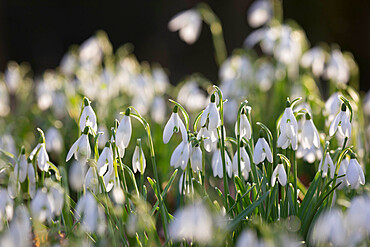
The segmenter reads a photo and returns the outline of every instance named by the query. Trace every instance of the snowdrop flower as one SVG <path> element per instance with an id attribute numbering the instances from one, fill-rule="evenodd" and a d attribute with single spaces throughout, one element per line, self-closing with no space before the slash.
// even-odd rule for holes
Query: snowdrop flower
<path id="1" fill-rule="evenodd" d="M 103 52 L 98 39 L 97 37 L 90 37 L 90 38 L 83 42 L 80 47 L 79 50 L 79 55 L 80 61 L 84 67 L 90 68 L 90 66 L 97 66 L 101 61 L 103 56 Z"/>
<path id="2" fill-rule="evenodd" d="M 329 97 L 325 104 L 325 114 L 330 117 L 328 119 L 330 123 L 332 122 L 337 113 L 341 110 L 341 106 L 342 102 L 340 99 L 341 94 L 340 94 L 337 92 L 336 92 Z"/>
<path id="3" fill-rule="evenodd" d="M 179 103 L 181 103 L 186 109 L 190 111 L 195 112 L 199 111 L 205 107 L 206 107 L 207 102 L 207 98 L 206 98 L 204 93 L 199 87 L 197 82 L 193 80 L 190 80 L 185 83 L 180 89 L 178 93 L 177 99 Z"/>
<path id="4" fill-rule="evenodd" d="M 340 181 L 341 183 L 338 187 L 338 189 L 341 189 L 347 186 L 348 186 L 348 180 L 346 174 L 348 167 L 350 159 L 346 158 L 344 159 L 343 159 L 340 165 L 338 173 L 338 177 L 344 175 L 344 177 L 338 178 L 337 179 L 337 185 Z"/>
<path id="5" fill-rule="evenodd" d="M 194 9 L 190 9 L 190 10 L 183 11 L 179 13 L 172 18 L 168 24 L 168 27 L 171 32 L 179 31 L 180 38 L 188 44 L 193 44 L 198 38 L 200 34 L 201 29 L 202 19 L 198 11 Z"/>
<path id="6" fill-rule="evenodd" d="M 325 160 L 323 165 L 323 158 L 321 161 L 319 165 L 319 166 L 318 170 L 323 172 L 322 175 L 323 178 L 327 176 L 328 171 L 328 167 L 330 170 L 330 174 L 331 178 L 334 178 L 335 168 L 335 167 L 330 155 L 329 156 L 329 152 L 327 152 L 325 156 Z"/>
<path id="7" fill-rule="evenodd" d="M 352 198 L 351 204 L 346 213 L 347 213 L 344 223 L 346 223 L 348 227 L 347 228 L 351 230 L 352 230 L 351 235 L 354 236 L 359 237 L 358 239 L 360 240 L 368 238 L 368 236 L 370 232 L 370 227 L 368 223 L 370 219 L 370 212 L 369 207 L 370 203 L 370 199 L 368 195 L 364 195 L 366 196 L 358 196 L 353 199 Z M 355 246 L 359 246 L 356 244 L 352 245 Z M 359 236 L 355 235 L 359 234 Z"/>
<path id="8" fill-rule="evenodd" d="M 164 97 L 155 97 L 152 103 L 151 112 L 151 116 L 153 120 L 157 123 L 161 124 L 163 123 L 165 119 L 166 109 L 166 104 L 163 98 Z"/>
<path id="9" fill-rule="evenodd" d="M 305 118 L 306 119 L 303 126 L 302 131 L 302 144 L 303 148 L 308 149 L 312 147 L 313 146 L 317 148 L 321 147 L 320 146 L 320 140 L 318 132 L 311 118 L 311 115 L 308 113 L 306 113 Z"/>
<path id="10" fill-rule="evenodd" d="M 17 186 L 19 186 L 17 181 L 23 183 L 28 176 L 29 186 L 28 185 L 30 197 L 32 198 L 35 196 L 36 190 L 36 184 L 35 173 L 34 168 L 31 162 L 31 161 L 26 159 L 24 147 L 23 149 L 22 147 L 21 154 L 19 161 L 15 164 L 14 171 L 14 173 L 12 181 L 10 181 L 9 185 L 14 187 L 7 189 L 10 189 L 10 193 L 12 197 L 16 197 L 18 193 L 17 194 L 18 189 Z"/>
<path id="11" fill-rule="evenodd" d="M 247 14 L 248 18 L 248 23 L 252 28 L 256 28 L 262 25 L 263 25 L 271 19 L 272 15 L 272 7 L 269 1 L 263 0 L 259 0 L 254 2 L 253 2 L 249 9 Z"/>
<path id="12" fill-rule="evenodd" d="M 1 189 L 0 192 L 0 230 L 4 229 L 3 228 L 3 220 L 5 220 L 9 221 L 12 219 L 13 215 L 13 201 L 9 196 L 6 190 L 5 189 Z"/>
<path id="13" fill-rule="evenodd" d="M 287 106 L 280 121 L 280 131 L 281 133 L 279 137 L 277 142 L 277 146 L 282 148 L 285 149 L 291 144 L 293 150 L 297 150 L 298 146 L 298 136 L 297 138 L 298 130 L 298 126 L 297 121 L 294 115 L 289 101 L 287 101 Z"/>
<path id="14" fill-rule="evenodd" d="M 362 169 L 359 163 L 356 158 L 356 156 L 352 153 L 346 173 L 346 175 L 348 183 L 351 187 L 351 188 L 355 188 L 359 187 L 360 184 L 363 185 L 365 184 L 365 177 Z"/>
<path id="15" fill-rule="evenodd" d="M 107 142 L 102 152 L 99 157 L 98 161 L 97 162 L 97 167 L 99 176 L 103 176 L 106 172 L 109 166 L 113 167 L 113 153 L 110 142 Z"/>
<path id="16" fill-rule="evenodd" d="M 174 133 L 178 133 L 179 129 L 181 131 L 183 140 L 187 140 L 187 135 L 185 127 L 183 123 L 178 114 L 178 107 L 176 104 L 175 107 L 174 106 L 173 111 L 170 118 L 165 126 L 163 133 L 163 141 L 166 145 L 168 143 Z"/>
<path id="17" fill-rule="evenodd" d="M 217 142 L 218 138 L 217 133 L 217 129 L 215 129 L 212 131 L 211 132 L 209 131 L 204 127 L 202 127 L 199 131 L 197 135 L 197 139 L 199 140 L 203 139 L 204 145 L 204 147 L 207 152 L 211 152 L 215 143 Z"/>
<path id="18" fill-rule="evenodd" d="M 132 159 L 132 165 L 134 173 L 135 173 L 138 171 L 142 174 L 144 174 L 146 166 L 146 161 L 145 156 L 141 147 L 141 139 L 138 139 L 137 142 Z"/>
<path id="19" fill-rule="evenodd" d="M 248 154 L 242 144 L 240 147 L 240 163 L 241 175 L 245 178 L 243 179 L 248 180 L 249 174 L 250 170 L 251 172 L 250 160 Z M 233 158 L 233 164 L 232 162 L 233 171 L 236 176 L 239 176 L 238 163 L 238 153 L 236 152 Z"/>
<path id="20" fill-rule="evenodd" d="M 91 127 L 94 131 L 95 134 L 97 131 L 97 122 L 95 113 L 90 104 L 90 101 L 85 96 L 84 101 L 84 106 L 81 114 L 79 123 L 80 127 L 80 131 L 81 129 L 82 133 L 87 126 Z"/>
<path id="21" fill-rule="evenodd" d="M 251 127 L 248 119 L 245 113 L 243 108 L 241 115 L 240 116 L 240 127 L 238 130 L 238 124 L 236 121 L 235 128 L 235 134 L 236 136 L 240 135 L 241 140 L 244 136 L 248 141 L 251 137 Z"/>
<path id="22" fill-rule="evenodd" d="M 351 125 L 350 120 L 346 112 L 346 106 L 343 102 L 341 109 L 341 110 L 334 119 L 330 126 L 329 131 L 329 135 L 332 136 L 336 133 L 337 129 L 341 136 L 347 137 L 349 138 L 351 134 Z"/>
<path id="23" fill-rule="evenodd" d="M 174 215 L 174 220 L 170 223 L 169 228 L 169 234 L 171 238 L 178 241 L 182 241 L 184 239 L 190 241 L 194 241 L 200 243 L 207 243 L 211 241 L 213 237 L 213 226 L 212 217 L 210 213 L 204 205 L 200 203 L 194 203 L 196 204 L 189 205 L 177 211 Z"/>
<path id="24" fill-rule="evenodd" d="M 304 53 L 301 59 L 301 65 L 306 68 L 311 67 L 312 67 L 312 73 L 317 77 L 321 76 L 324 70 L 325 58 L 325 54 L 324 50 L 320 47 L 316 46 L 318 47 L 313 47 L 313 48 Z"/>
<path id="25" fill-rule="evenodd" d="M 9 246 L 26 247 L 31 246 L 32 240 L 33 239 L 31 233 L 32 230 L 30 218 L 27 208 L 24 206 L 18 206 L 15 211 L 15 215 L 14 219 L 10 222 L 8 231 L 3 234 L 0 238 L 0 246 Z"/>
<path id="26" fill-rule="evenodd" d="M 253 160 L 255 164 L 258 164 L 262 162 L 267 158 L 267 161 L 271 163 L 273 162 L 273 159 L 271 150 L 269 145 L 265 139 L 263 138 L 261 134 L 260 133 L 260 137 L 257 141 L 254 151 Z"/>
<path id="27" fill-rule="evenodd" d="M 35 197 L 34 198 L 31 202 L 31 210 L 33 217 L 34 218 L 41 222 L 43 222 L 46 220 L 50 221 L 53 216 L 53 210 L 52 203 L 51 199 L 47 193 L 46 187 L 41 189 L 38 189 L 38 190 Z"/>
<path id="28" fill-rule="evenodd" d="M 57 129 L 53 127 L 51 127 L 46 131 L 45 138 L 46 148 L 48 152 L 56 151 L 54 152 L 59 153 L 62 151 L 63 147 L 63 138 Z"/>
<path id="29" fill-rule="evenodd" d="M 260 247 L 261 245 L 263 246 L 259 241 L 255 232 L 251 230 L 244 230 L 240 235 L 237 241 L 236 246 L 237 247 L 253 246 Z"/>
<path id="30" fill-rule="evenodd" d="M 9 114 L 10 110 L 9 97 L 8 92 L 5 85 L 3 81 L 0 81 L 0 116 L 3 117 L 4 117 Z"/>
<path id="31" fill-rule="evenodd" d="M 81 191 L 83 187 L 85 174 L 85 166 L 79 163 L 79 161 L 75 160 L 74 160 L 70 167 L 69 174 L 68 172 L 69 178 L 69 183 L 72 189 L 76 191 Z"/>
<path id="32" fill-rule="evenodd" d="M 128 147 L 131 137 L 132 131 L 132 127 L 130 117 L 130 108 L 127 108 L 127 109 L 117 129 L 116 138 L 116 145 L 118 149 L 120 157 L 122 158 L 124 154 L 125 149 Z"/>
<path id="33" fill-rule="evenodd" d="M 88 192 L 83 196 L 81 197 L 77 204 L 76 209 L 76 220 L 80 220 L 81 218 L 82 226 L 83 230 L 89 232 L 93 232 L 97 229 L 98 217 L 98 206 L 96 201 L 93 195 L 89 192 Z"/>
<path id="34" fill-rule="evenodd" d="M 350 77 L 350 69 L 348 64 L 342 53 L 339 49 L 334 49 L 331 54 L 330 59 L 325 69 L 324 74 L 325 78 L 326 78 L 333 81 L 337 83 L 341 83 L 343 84 L 348 82 Z"/>
<path id="35" fill-rule="evenodd" d="M 347 238 L 345 227 L 343 223 L 343 216 L 340 210 L 336 209 L 331 210 L 323 213 L 319 217 L 315 223 L 311 235 L 311 241 L 314 246 L 325 243 L 331 243 L 335 246 L 342 246 L 346 241 L 346 236 Z"/>
<path id="36" fill-rule="evenodd" d="M 215 96 L 216 95 L 212 94 L 209 105 L 207 106 L 202 115 L 201 118 L 200 122 L 201 126 L 205 126 L 207 129 L 207 130 L 211 131 L 218 128 L 220 126 L 221 122 L 220 116 L 218 111 L 217 106 L 215 102 Z"/>
<path id="37" fill-rule="evenodd" d="M 298 36 L 296 31 L 294 31 L 288 26 L 285 25 L 281 27 L 281 36 L 279 42 L 276 46 L 274 50 L 274 54 L 278 61 L 279 61 L 286 65 L 291 65 L 298 61 L 299 56 L 300 58 L 301 52 L 301 46 L 299 42 Z"/>
<path id="38" fill-rule="evenodd" d="M 224 178 L 223 177 L 223 170 L 222 157 L 221 152 L 219 148 L 217 148 L 213 154 L 212 157 L 212 168 L 214 177 Z M 229 177 L 230 178 L 231 178 L 233 166 L 232 168 L 232 162 L 228 154 L 225 149 L 225 165 L 226 171 Z"/>
<path id="39" fill-rule="evenodd" d="M 30 154 L 29 157 L 32 161 L 35 155 L 37 155 L 36 159 L 39 169 L 43 171 L 48 171 L 49 167 L 49 157 L 46 150 L 45 143 L 43 142 L 37 145 Z"/>
<path id="40" fill-rule="evenodd" d="M 50 202 L 51 200 L 53 213 L 55 216 L 59 216 L 62 212 L 63 207 L 64 203 L 64 191 L 60 184 L 56 183 L 53 182 L 50 187 L 49 192 Z"/>
<path id="41" fill-rule="evenodd" d="M 285 186 L 287 182 L 287 177 L 286 172 L 284 168 L 283 164 L 278 164 L 276 168 L 274 170 L 271 179 L 271 185 L 274 186 L 275 186 L 276 178 L 278 178 L 279 183 L 283 186 Z"/>
<path id="42" fill-rule="evenodd" d="M 84 165 L 90 157 L 91 153 L 91 150 L 88 137 L 88 128 L 87 126 L 82 134 L 72 146 L 69 151 L 66 158 L 66 162 L 71 159 L 72 155 L 74 155 L 75 159 L 79 161 L 80 163 Z"/>
<path id="43" fill-rule="evenodd" d="M 254 76 L 255 82 L 256 82 L 258 87 L 264 92 L 268 91 L 272 86 L 275 79 L 275 69 L 271 62 L 265 61 L 260 62 L 262 63 L 257 64 L 257 68 L 256 68 Z"/>
<path id="44" fill-rule="evenodd" d="M 173 153 L 170 160 L 170 165 L 174 167 L 175 168 L 181 167 L 181 169 L 185 170 L 186 167 L 189 159 L 190 153 L 190 145 L 191 145 L 187 140 L 183 140 L 176 148 Z"/>
<path id="45" fill-rule="evenodd" d="M 191 153 L 190 158 L 191 166 L 193 170 L 193 171 L 197 172 L 202 170 L 202 152 L 200 147 L 199 144 L 197 144 L 193 147 L 191 147 Z"/>
<path id="46" fill-rule="evenodd" d="M 9 92 L 14 94 L 17 90 L 22 81 L 21 70 L 20 72 L 20 67 L 17 63 L 12 61 L 13 62 L 9 62 L 6 70 L 4 74 L 5 80 L 5 82 L 9 91 Z"/>

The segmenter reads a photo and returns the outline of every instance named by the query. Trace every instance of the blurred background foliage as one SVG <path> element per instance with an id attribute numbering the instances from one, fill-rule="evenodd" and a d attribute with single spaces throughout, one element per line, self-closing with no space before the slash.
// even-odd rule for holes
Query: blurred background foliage
<path id="1" fill-rule="evenodd" d="M 41 75 L 45 69 L 52 69 L 58 66 L 63 55 L 74 44 L 80 44 L 100 29 L 106 31 L 115 51 L 122 44 L 130 42 L 135 45 L 135 54 L 139 61 L 157 62 L 170 71 L 169 77 L 172 84 L 178 84 L 186 75 L 196 72 L 200 72 L 212 81 L 218 81 L 218 69 L 215 61 L 213 48 L 210 44 L 211 34 L 208 28 L 203 28 L 199 39 L 193 46 L 180 41 L 178 35 L 169 31 L 166 25 L 172 16 L 182 10 L 189 9 L 201 1 L 193 0 L 163 1 L 153 0 L 123 1 L 119 0 L 106 1 L 32 0 L 0 0 L 0 70 L 4 71 L 8 61 L 29 62 L 36 75 Z M 285 0 L 283 4 L 284 19 L 294 19 L 305 31 L 311 46 L 317 45 L 321 42 L 336 43 L 344 50 L 352 52 L 361 72 L 360 83 L 361 90 L 366 91 L 370 88 L 370 46 L 370 19 L 368 13 L 370 2 L 363 0 L 356 1 L 334 0 L 323 1 L 319 0 L 304 1 L 300 0 Z M 246 12 L 254 0 L 214 0 L 204 2 L 208 3 L 222 23 L 226 45 L 229 54 L 236 48 L 241 47 L 245 38 L 252 30 L 248 25 L 246 19 Z"/>

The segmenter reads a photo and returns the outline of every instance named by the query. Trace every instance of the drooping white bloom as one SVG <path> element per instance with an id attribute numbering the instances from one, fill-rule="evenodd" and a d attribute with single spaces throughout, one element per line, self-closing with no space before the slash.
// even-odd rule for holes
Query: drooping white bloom
<path id="1" fill-rule="evenodd" d="M 62 213 L 62 211 L 64 203 L 64 190 L 59 183 L 53 183 L 51 187 L 50 186 L 49 194 L 50 200 L 52 204 L 53 215 L 58 216 Z"/>
<path id="2" fill-rule="evenodd" d="M 244 147 L 240 147 L 240 166 L 241 174 L 245 180 L 248 180 L 249 174 L 250 170 L 251 172 L 250 160 L 248 155 Z M 238 153 L 236 152 L 233 158 L 233 164 L 232 162 L 233 171 L 236 176 L 239 176 L 238 163 Z"/>
<path id="3" fill-rule="evenodd" d="M 257 69 L 256 67 L 254 75 L 255 82 L 256 82 L 258 87 L 264 92 L 268 91 L 272 86 L 275 80 L 275 69 L 271 62 L 263 60 L 261 62 L 257 64 Z"/>
<path id="4" fill-rule="evenodd" d="M 261 246 L 257 237 L 256 233 L 253 231 L 249 229 L 250 230 L 244 230 L 240 235 L 237 241 L 236 246 L 237 247 L 253 246 L 257 246 L 259 247 Z"/>
<path id="5" fill-rule="evenodd" d="M 16 197 L 18 193 L 17 192 L 18 190 L 16 181 L 23 183 L 28 176 L 29 187 L 28 185 L 30 197 L 33 198 L 36 192 L 36 184 L 35 173 L 33 165 L 26 160 L 26 157 L 24 153 L 24 149 L 22 149 L 22 154 L 21 154 L 19 162 L 16 163 L 14 169 L 14 174 L 10 176 L 14 179 L 8 183 L 13 188 L 9 188 L 11 192 L 10 192 L 13 197 Z"/>
<path id="6" fill-rule="evenodd" d="M 59 153 L 62 151 L 63 147 L 63 139 L 61 135 L 57 129 L 53 127 L 52 127 L 48 129 L 45 134 L 45 138 L 46 148 L 48 152 L 52 152 L 53 151 L 57 153 Z"/>
<path id="7" fill-rule="evenodd" d="M 16 208 L 15 212 L 15 216 L 10 223 L 8 231 L 2 234 L 0 238 L 0 246 L 19 247 L 27 247 L 31 246 L 32 240 L 31 230 L 32 230 L 30 218 L 28 211 L 26 207 L 21 205 Z"/>
<path id="8" fill-rule="evenodd" d="M 110 144 L 107 144 L 104 148 L 98 159 L 97 163 L 97 167 L 99 176 L 103 176 L 106 172 L 108 168 L 108 166 L 112 166 L 113 168 L 113 152 L 111 146 L 110 148 Z"/>
<path id="9" fill-rule="evenodd" d="M 273 161 L 272 153 L 270 147 L 267 142 L 263 137 L 260 137 L 257 142 L 255 146 L 253 158 L 253 162 L 256 164 L 258 164 L 262 162 L 267 158 L 268 162 L 272 163 Z"/>
<path id="10" fill-rule="evenodd" d="M 183 123 L 178 114 L 178 108 L 179 107 L 175 106 L 170 118 L 165 126 L 163 133 L 163 141 L 166 145 L 168 143 L 174 133 L 178 133 L 179 129 L 181 132 L 183 141 L 186 140 L 187 140 L 187 135 L 185 127 Z"/>
<path id="11" fill-rule="evenodd" d="M 45 143 L 39 143 L 33 150 L 28 157 L 32 160 L 37 153 L 36 162 L 37 160 L 37 164 L 40 170 L 44 171 L 48 171 L 49 167 L 48 161 L 49 163 L 49 157 L 46 150 Z"/>
<path id="12" fill-rule="evenodd" d="M 329 135 L 332 136 L 336 133 L 337 129 L 340 135 L 344 137 L 348 137 L 349 138 L 351 134 L 351 125 L 350 120 L 346 112 L 346 106 L 343 102 L 341 110 L 334 119 L 330 126 L 329 131 Z"/>
<path id="13" fill-rule="evenodd" d="M 351 157 L 347 170 L 346 175 L 348 183 L 351 187 L 351 188 L 355 188 L 359 187 L 360 184 L 363 185 L 365 184 L 365 177 L 362 169 L 359 163 L 355 157 Z"/>
<path id="14" fill-rule="evenodd" d="M 344 158 L 346 159 L 343 159 L 340 165 L 338 173 L 338 177 L 341 176 L 345 176 L 343 177 L 337 178 L 337 185 L 340 181 L 341 183 L 338 187 L 338 189 L 341 189 L 347 186 L 348 186 L 348 180 L 346 175 L 349 163 L 349 159 L 348 158 Z"/>
<path id="15" fill-rule="evenodd" d="M 76 209 L 76 220 L 80 220 L 81 218 L 82 225 L 82 229 L 85 231 L 89 232 L 93 232 L 97 229 L 98 219 L 98 206 L 96 201 L 93 195 L 89 192 L 88 192 L 83 196 L 81 197 L 77 204 Z"/>
<path id="16" fill-rule="evenodd" d="M 140 145 L 136 145 L 132 159 L 132 165 L 134 173 L 135 173 L 138 171 L 142 174 L 144 174 L 146 167 L 146 161 L 145 156 L 142 149 L 138 146 Z"/>
<path id="17" fill-rule="evenodd" d="M 319 166 L 318 170 L 323 172 L 322 175 L 322 177 L 326 177 L 328 172 L 328 169 L 330 169 L 330 174 L 331 178 L 334 178 L 335 171 L 335 167 L 331 157 L 329 153 L 328 151 L 325 156 L 325 160 L 323 165 L 323 158 L 321 161 L 319 165 Z"/>
<path id="18" fill-rule="evenodd" d="M 80 163 L 84 165 L 86 163 L 87 159 L 89 159 L 91 154 L 91 150 L 89 142 L 88 135 L 84 133 L 83 133 L 72 146 L 69 151 L 67 155 L 66 160 L 67 161 L 71 159 L 72 155 L 74 155 L 75 159 L 79 161 Z"/>
<path id="19" fill-rule="evenodd" d="M 128 109 L 122 119 L 117 129 L 116 138 L 116 145 L 118 149 L 120 157 L 122 158 L 124 154 L 125 149 L 128 147 L 131 137 L 132 131 L 131 121 L 129 116 L 130 112 L 129 109 Z"/>
<path id="20" fill-rule="evenodd" d="M 181 103 L 188 110 L 192 112 L 196 112 L 199 111 L 205 107 L 206 107 L 207 102 L 207 98 L 205 96 L 204 92 L 199 88 L 198 83 L 194 80 L 190 80 L 185 83 L 180 89 L 178 93 L 177 99 L 179 103 Z"/>
<path id="21" fill-rule="evenodd" d="M 9 221 L 12 219 L 13 215 L 13 205 L 14 205 L 13 201 L 9 196 L 6 190 L 5 189 L 1 189 L 0 192 L 0 230 L 4 229 L 3 228 L 3 223 L 4 219 Z"/>
<path id="22" fill-rule="evenodd" d="M 368 194 L 363 196 L 358 196 L 351 200 L 351 204 L 346 213 L 347 213 L 344 223 L 350 231 L 349 242 L 355 246 L 359 246 L 362 241 L 368 239 L 370 231 L 369 221 L 370 219 L 370 209 L 369 211 L 370 199 Z"/>
<path id="23" fill-rule="evenodd" d="M 248 119 L 246 115 L 245 114 L 241 114 L 240 117 L 240 129 L 238 129 L 238 123 L 235 124 L 235 134 L 237 137 L 239 133 L 241 138 L 245 137 L 248 141 L 251 137 L 251 127 Z"/>
<path id="24" fill-rule="evenodd" d="M 217 106 L 215 102 L 215 96 L 216 95 L 212 94 L 211 99 L 211 101 L 206 108 L 203 113 L 200 120 L 200 123 L 202 127 L 204 126 L 208 129 L 206 130 L 212 131 L 220 126 L 221 122 L 220 116 L 218 111 Z"/>
<path id="25" fill-rule="evenodd" d="M 97 131 L 97 122 L 95 113 L 90 104 L 89 100 L 85 98 L 84 105 L 85 103 L 82 113 L 80 117 L 79 126 L 80 124 L 80 130 L 83 132 L 86 127 L 91 127 L 94 131 L 95 134 Z"/>
<path id="26" fill-rule="evenodd" d="M 211 241 L 213 236 L 213 226 L 212 217 L 210 213 L 204 205 L 200 203 L 189 205 L 178 211 L 174 214 L 174 220 L 170 223 L 169 228 L 169 234 L 172 239 L 180 241 L 184 239 L 190 241 L 194 241 L 200 243 L 207 243 Z"/>
<path id="27" fill-rule="evenodd" d="M 48 221 L 52 220 L 53 214 L 53 208 L 51 199 L 47 192 L 46 188 L 41 188 L 43 189 L 38 189 L 36 195 L 31 202 L 31 211 L 34 219 L 36 219 L 41 222 Z"/>
<path id="28" fill-rule="evenodd" d="M 314 146 L 317 148 L 321 147 L 320 146 L 320 139 L 319 134 L 313 122 L 309 113 L 306 113 L 306 119 L 303 126 L 302 131 L 302 144 L 303 148 L 308 149 Z"/>
<path id="29" fill-rule="evenodd" d="M 193 170 L 193 171 L 197 172 L 202 170 L 202 153 L 201 149 L 199 145 L 194 146 L 196 147 L 191 147 L 191 153 L 190 158 L 191 166 Z"/>
<path id="30" fill-rule="evenodd" d="M 69 174 L 68 172 L 69 178 L 69 183 L 72 189 L 76 191 L 81 191 L 83 187 L 85 174 L 85 167 L 87 166 L 81 165 L 79 161 L 75 160 L 74 160 L 70 167 Z"/>
<path id="31" fill-rule="evenodd" d="M 182 167 L 180 168 L 184 170 L 186 167 L 189 159 L 190 153 L 190 145 L 191 145 L 186 139 L 185 141 L 183 140 L 176 148 L 173 153 L 170 160 L 170 165 L 174 167 L 175 168 Z"/>
<path id="32" fill-rule="evenodd" d="M 311 241 L 314 246 L 325 243 L 331 243 L 335 246 L 343 246 L 347 237 L 346 232 L 345 226 L 343 223 L 343 216 L 341 211 L 337 209 L 332 209 L 329 211 L 325 212 L 319 216 L 314 225 L 311 235 Z"/>
<path id="33" fill-rule="evenodd" d="M 164 98 L 158 96 L 153 99 L 151 110 L 151 116 L 153 120 L 157 123 L 161 124 L 165 121 L 166 109 L 166 104 Z"/>
<path id="34" fill-rule="evenodd" d="M 274 170 L 271 179 L 271 185 L 274 186 L 275 186 L 276 178 L 278 178 L 279 183 L 283 186 L 285 186 L 287 182 L 287 175 L 283 164 L 278 164 L 276 168 Z"/>
<path id="35" fill-rule="evenodd" d="M 211 132 L 209 131 L 204 127 L 202 127 L 199 131 L 197 135 L 197 139 L 199 140 L 203 137 L 204 147 L 207 152 L 211 152 L 215 143 L 217 142 L 218 138 L 217 133 L 217 129 L 215 129 L 212 131 Z"/>
<path id="36" fill-rule="evenodd" d="M 279 137 L 277 142 L 277 146 L 282 148 L 284 149 L 288 148 L 291 143 L 291 145 L 293 150 L 297 150 L 298 146 L 298 126 L 297 121 L 293 113 L 292 109 L 289 104 L 289 106 L 287 106 L 284 112 L 280 121 L 280 131 L 281 133 Z"/>
<path id="37" fill-rule="evenodd" d="M 198 11 L 194 9 L 190 9 L 190 10 L 183 11 L 179 13 L 172 18 L 168 24 L 168 27 L 171 32 L 179 31 L 180 38 L 188 44 L 193 44 L 198 38 L 200 34 L 201 29 L 202 19 Z"/>
<path id="38" fill-rule="evenodd" d="M 295 65 L 295 63 L 297 63 L 302 51 L 301 45 L 299 40 L 299 36 L 297 32 L 292 30 L 291 27 L 287 26 L 288 25 L 283 25 L 281 28 L 280 38 L 279 41 L 274 50 L 274 54 L 278 61 L 282 62 L 283 64 L 290 65 Z"/>
<path id="39" fill-rule="evenodd" d="M 326 78 L 333 81 L 337 83 L 341 83 L 343 84 L 348 82 L 350 77 L 350 69 L 348 64 L 345 58 L 342 53 L 339 49 L 334 49 L 331 54 L 330 59 L 325 69 L 324 74 L 325 78 Z"/>
<path id="40" fill-rule="evenodd" d="M 325 54 L 324 50 L 321 47 L 317 46 L 309 50 L 304 53 L 301 59 L 301 65 L 306 68 L 311 67 L 312 67 L 312 73 L 317 77 L 321 76 L 324 70 L 325 58 Z"/>
<path id="41" fill-rule="evenodd" d="M 219 148 L 217 148 L 212 156 L 212 168 L 214 177 L 224 178 L 223 177 L 223 168 L 222 157 L 221 152 Z M 232 163 L 232 162 L 228 154 L 225 149 L 225 164 L 226 172 L 228 175 L 230 179 L 232 175 L 232 168 L 233 170 Z"/>
<path id="42" fill-rule="evenodd" d="M 271 19 L 272 15 L 272 7 L 270 2 L 265 0 L 259 0 L 254 2 L 253 2 L 249 9 L 247 14 L 248 18 L 248 23 L 252 28 L 256 28 L 262 25 L 263 25 Z"/>

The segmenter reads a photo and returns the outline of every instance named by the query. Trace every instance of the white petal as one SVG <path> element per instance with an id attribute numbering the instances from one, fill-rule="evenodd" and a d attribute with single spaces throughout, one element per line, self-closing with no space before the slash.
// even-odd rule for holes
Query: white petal
<path id="1" fill-rule="evenodd" d="M 346 174 L 349 184 L 352 186 L 356 184 L 358 182 L 359 178 L 359 171 L 357 166 L 356 161 L 355 159 L 351 159 L 349 163 L 349 165 L 347 169 L 347 176 Z"/>
<path id="2" fill-rule="evenodd" d="M 67 155 L 66 162 L 70 160 L 73 154 L 75 154 L 79 145 L 79 143 L 82 137 L 82 135 L 81 135 L 72 146 L 69 151 Z"/>
<path id="3" fill-rule="evenodd" d="M 131 138 L 132 130 L 131 121 L 129 116 L 124 115 L 117 129 L 116 138 L 116 143 L 119 145 L 123 145 L 126 149 L 129 144 Z"/>
<path id="4" fill-rule="evenodd" d="M 168 122 L 166 124 L 163 133 L 163 141 L 166 145 L 168 143 L 173 134 L 175 125 L 175 114 L 178 114 L 176 113 L 172 113 L 170 118 Z M 177 129 L 176 133 L 178 131 Z"/>
<path id="5" fill-rule="evenodd" d="M 341 119 L 341 114 L 343 112 L 338 113 L 340 114 L 337 114 L 330 126 L 329 131 L 329 135 L 332 136 L 334 135 L 338 127 L 339 122 Z"/>
<path id="6" fill-rule="evenodd" d="M 287 177 L 286 172 L 283 165 L 281 164 L 279 164 L 278 167 L 278 174 L 279 172 L 278 179 L 279 181 L 282 186 L 285 186 L 287 181 Z"/>

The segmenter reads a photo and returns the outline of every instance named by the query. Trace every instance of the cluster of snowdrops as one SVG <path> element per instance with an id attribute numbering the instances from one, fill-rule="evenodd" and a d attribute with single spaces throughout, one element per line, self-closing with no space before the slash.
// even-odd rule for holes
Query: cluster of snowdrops
<path id="1" fill-rule="evenodd" d="M 358 93 L 358 70 L 350 53 L 342 53 L 338 47 L 317 46 L 310 49 L 302 29 L 292 21 L 282 22 L 278 8 L 266 0 L 256 0 L 248 10 L 248 22 L 252 28 L 261 27 L 249 34 L 242 47 L 227 58 L 220 20 L 206 4 L 200 4 L 175 16 L 169 23 L 170 31 L 179 31 L 181 39 L 191 45 L 199 37 L 203 21 L 211 27 L 216 61 L 219 66 L 219 87 L 198 73 L 187 77 L 175 87 L 169 83 L 166 70 L 157 64 L 139 63 L 132 52 L 132 45 L 126 44 L 114 52 L 106 34 L 102 32 L 84 42 L 80 47 L 74 46 L 64 57 L 59 68 L 45 72 L 43 76 L 33 79 L 28 64 L 9 63 L 0 83 L 0 195 L 0 246 L 27 246 L 49 244 L 55 246 L 163 246 L 181 245 L 186 246 L 297 246 L 329 244 L 336 246 L 366 246 L 369 242 L 370 226 L 369 193 L 365 174 L 369 167 L 367 140 L 370 101 Z"/>

